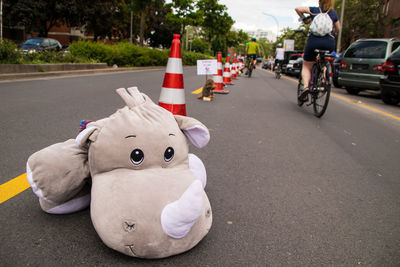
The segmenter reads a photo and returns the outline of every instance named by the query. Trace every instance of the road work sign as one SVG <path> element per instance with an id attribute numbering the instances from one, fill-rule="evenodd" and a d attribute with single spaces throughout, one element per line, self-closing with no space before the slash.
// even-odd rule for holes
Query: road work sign
<path id="1" fill-rule="evenodd" d="M 217 66 L 217 60 L 197 60 L 197 75 L 213 75 L 218 73 Z"/>

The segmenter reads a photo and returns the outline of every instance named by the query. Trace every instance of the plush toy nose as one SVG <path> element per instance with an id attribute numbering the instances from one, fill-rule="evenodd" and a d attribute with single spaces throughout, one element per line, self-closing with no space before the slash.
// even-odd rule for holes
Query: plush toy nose
<path id="1" fill-rule="evenodd" d="M 123 229 L 127 232 L 133 232 L 136 228 L 136 222 L 132 221 L 125 221 L 123 224 Z"/>
<path id="2" fill-rule="evenodd" d="M 195 222 L 200 215 L 202 210 L 203 200 L 203 189 L 202 184 L 199 180 L 195 180 L 186 190 L 178 200 L 171 203 L 165 206 L 162 212 L 161 217 L 161 221 L 162 227 L 165 233 L 171 237 L 176 238 L 183 238 L 188 233 Z"/>

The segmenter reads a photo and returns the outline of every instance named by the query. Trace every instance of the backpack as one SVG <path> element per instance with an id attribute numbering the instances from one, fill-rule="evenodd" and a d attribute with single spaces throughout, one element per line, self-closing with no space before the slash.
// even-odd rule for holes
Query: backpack
<path id="1" fill-rule="evenodd" d="M 325 36 L 329 34 L 331 34 L 331 32 L 333 28 L 333 23 L 329 15 L 328 14 L 329 10 L 325 13 L 322 12 L 321 7 L 320 9 L 320 13 L 314 17 L 310 26 L 310 31 L 313 35 L 318 36 Z"/>

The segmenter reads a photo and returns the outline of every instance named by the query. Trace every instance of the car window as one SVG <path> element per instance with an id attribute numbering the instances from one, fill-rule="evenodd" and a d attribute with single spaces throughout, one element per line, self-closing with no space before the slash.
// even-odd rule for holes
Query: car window
<path id="1" fill-rule="evenodd" d="M 385 58 L 386 54 L 387 43 L 383 41 L 360 41 L 355 43 L 345 52 L 344 58 L 345 57 L 352 58 Z"/>
<path id="2" fill-rule="evenodd" d="M 399 47 L 390 55 L 394 56 L 392 55 L 396 56 L 400 56 L 400 47 Z"/>
<path id="3" fill-rule="evenodd" d="M 50 45 L 49 40 L 47 39 L 45 39 L 42 44 L 43 47 L 49 47 Z"/>
<path id="4" fill-rule="evenodd" d="M 42 41 L 41 39 L 30 39 L 28 40 L 23 44 L 28 45 L 34 45 L 39 46 Z"/>
<path id="5" fill-rule="evenodd" d="M 392 51 L 391 49 L 392 52 L 397 49 L 400 45 L 400 42 L 394 42 L 392 46 Z"/>

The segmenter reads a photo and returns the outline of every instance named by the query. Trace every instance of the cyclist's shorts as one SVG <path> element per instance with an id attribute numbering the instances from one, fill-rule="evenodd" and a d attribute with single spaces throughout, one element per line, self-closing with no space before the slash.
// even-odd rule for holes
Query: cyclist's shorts
<path id="1" fill-rule="evenodd" d="M 329 36 L 325 37 L 315 37 L 311 34 L 307 42 L 304 52 L 304 57 L 303 57 L 305 61 L 315 61 L 316 59 L 317 53 L 314 52 L 315 49 L 326 50 L 333 51 L 335 48 L 335 39 Z"/>
<path id="2" fill-rule="evenodd" d="M 247 56 L 248 58 L 251 57 L 254 61 L 256 59 L 257 55 L 258 54 L 248 54 Z"/>

